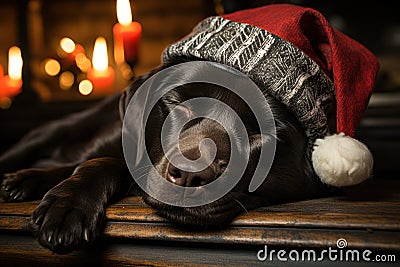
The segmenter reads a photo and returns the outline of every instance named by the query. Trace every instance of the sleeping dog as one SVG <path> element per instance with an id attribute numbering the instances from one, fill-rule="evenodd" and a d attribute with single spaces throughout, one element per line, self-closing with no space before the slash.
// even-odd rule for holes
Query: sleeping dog
<path id="1" fill-rule="evenodd" d="M 322 196 L 333 190 L 327 184 L 337 186 L 350 185 L 349 180 L 355 183 L 365 178 L 370 173 L 360 175 L 369 159 L 361 158 L 360 170 L 352 166 L 351 175 L 345 176 L 349 171 L 337 165 L 339 172 L 329 172 L 323 153 L 310 153 L 310 147 L 317 138 L 336 132 L 342 125 L 336 125 L 335 87 L 324 68 L 315 63 L 321 61 L 311 53 L 306 55 L 292 44 L 272 34 L 258 25 L 252 25 L 240 18 L 272 17 L 269 23 L 275 27 L 285 16 L 291 19 L 307 16 L 319 27 L 323 18 L 316 11 L 289 5 L 274 5 L 237 13 L 224 18 L 212 17 L 200 23 L 191 35 L 166 49 L 163 55 L 163 65 L 139 77 L 120 95 L 110 97 L 90 109 L 47 124 L 33 130 L 0 158 L 0 173 L 4 173 L 1 185 L 1 197 L 7 201 L 23 201 L 41 198 L 41 202 L 33 212 L 29 227 L 36 235 L 40 244 L 57 253 L 68 253 L 90 243 L 100 235 L 105 217 L 105 210 L 109 204 L 127 195 L 138 194 L 162 216 L 179 225 L 201 230 L 225 227 L 238 215 L 248 210 L 267 205 Z M 141 86 L 154 75 L 175 65 L 196 60 L 214 61 L 241 71 L 256 83 L 272 112 L 276 133 L 273 137 L 276 142 L 275 157 L 268 174 L 255 191 L 249 190 L 249 185 L 259 161 L 261 150 L 265 142 L 256 117 L 245 101 L 229 89 L 217 84 L 194 81 L 177 86 L 162 96 L 152 108 L 145 125 L 138 124 L 131 127 L 146 127 L 145 144 L 149 159 L 161 178 L 180 187 L 197 188 L 211 184 L 224 174 L 227 170 L 233 149 L 229 134 L 217 121 L 207 118 L 196 118 L 185 124 L 178 134 L 178 144 L 170 144 L 178 147 L 185 158 L 195 160 L 210 151 L 200 149 L 202 140 L 212 140 L 216 148 L 216 154 L 207 167 L 201 170 L 189 171 L 184 163 L 172 163 L 162 147 L 161 135 L 163 123 L 173 109 L 179 115 L 171 117 L 172 128 L 179 123 L 181 117 L 189 118 L 193 115 L 190 107 L 179 105 L 186 101 L 202 97 L 217 100 L 229 106 L 243 123 L 249 144 L 248 162 L 236 185 L 220 198 L 207 204 L 196 206 L 179 206 L 161 201 L 138 186 L 125 158 L 122 144 L 123 122 L 127 114 L 129 103 Z M 203 74 L 204 69 L 194 67 L 185 70 L 177 76 L 190 77 Z M 237 123 L 232 117 L 224 116 L 225 122 L 235 128 Z M 161 183 L 154 185 L 161 194 L 164 189 Z M 340 176 L 341 180 L 337 183 L 336 176 Z M 281 17 L 275 15 L 283 12 Z"/>
<path id="2" fill-rule="evenodd" d="M 39 243 L 55 252 L 64 253 L 90 242 L 99 235 L 102 228 L 107 204 L 122 197 L 139 191 L 135 185 L 124 160 L 121 141 L 122 123 L 118 110 L 124 111 L 128 101 L 149 75 L 145 75 L 138 78 L 121 96 L 110 97 L 98 105 L 84 112 L 70 115 L 63 119 L 49 123 L 30 132 L 17 144 L 1 157 L 1 166 L 4 177 L 1 188 L 2 197 L 8 201 L 23 201 L 43 198 L 33 213 L 29 227 L 36 233 Z M 303 130 L 297 121 L 282 104 L 268 96 L 266 98 L 274 115 L 278 142 L 274 164 L 264 184 L 252 194 L 248 192 L 248 184 L 258 160 L 261 140 L 254 116 L 242 100 L 227 89 L 216 85 L 203 83 L 191 83 L 172 90 L 159 101 L 150 115 L 147 125 L 151 129 L 146 137 L 150 160 L 166 180 L 175 179 L 180 186 L 192 187 L 206 184 L 219 177 L 229 160 L 230 150 L 229 140 L 225 131 L 218 123 L 209 119 L 199 119 L 187 125 L 180 134 L 180 146 L 182 153 L 189 158 L 197 158 L 199 142 L 205 138 L 209 138 L 215 142 L 218 150 L 217 155 L 210 167 L 203 171 L 195 173 L 187 172 L 167 163 L 160 144 L 160 139 L 162 123 L 173 107 L 186 100 L 198 97 L 207 97 L 219 100 L 230 105 L 245 123 L 250 143 L 250 157 L 246 171 L 238 184 L 228 194 L 216 201 L 206 205 L 195 207 L 178 207 L 165 204 L 140 191 L 144 201 L 157 210 L 159 214 L 180 225 L 203 229 L 227 226 L 239 213 L 258 207 L 286 201 L 320 196 L 323 192 L 323 187 L 314 176 L 312 169 L 306 158 L 305 148 L 307 140 Z M 191 72 L 199 71 L 194 68 Z M 86 140 L 81 141 L 84 135 Z"/>

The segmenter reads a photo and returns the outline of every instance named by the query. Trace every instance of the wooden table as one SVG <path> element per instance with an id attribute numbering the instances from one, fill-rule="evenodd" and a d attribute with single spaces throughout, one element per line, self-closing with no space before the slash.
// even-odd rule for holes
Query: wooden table
<path id="1" fill-rule="evenodd" d="M 337 240 L 341 238 L 347 241 L 347 249 L 370 250 L 375 254 L 396 255 L 400 252 L 400 181 L 374 179 L 359 187 L 346 190 L 345 194 L 341 196 L 303 201 L 261 208 L 238 217 L 229 228 L 222 231 L 202 232 L 193 232 L 178 228 L 156 214 L 154 210 L 143 204 L 139 197 L 128 197 L 109 207 L 107 211 L 107 221 L 103 237 L 97 242 L 83 251 L 60 256 L 52 253 L 41 247 L 26 229 L 26 224 L 38 201 L 22 203 L 0 203 L 0 266 L 31 266 L 58 265 L 109 266 L 126 266 L 130 265 L 153 266 L 185 266 L 190 265 L 201 266 L 241 265 L 246 266 L 267 265 L 257 259 L 257 252 L 267 245 L 269 250 L 274 249 L 296 250 L 313 249 L 320 251 L 329 247 L 337 248 Z M 276 266 L 285 266 L 289 263 L 274 261 Z M 396 263 L 400 262 L 398 255 Z"/>

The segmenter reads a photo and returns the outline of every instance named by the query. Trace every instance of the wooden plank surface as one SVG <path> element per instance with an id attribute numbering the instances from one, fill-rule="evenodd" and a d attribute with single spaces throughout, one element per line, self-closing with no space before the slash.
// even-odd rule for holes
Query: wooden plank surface
<path id="1" fill-rule="evenodd" d="M 350 243 L 352 247 L 359 248 L 400 250 L 400 231 L 395 232 L 369 229 L 360 230 L 346 229 L 292 228 L 258 226 L 258 227 L 233 226 L 224 230 L 218 231 L 205 231 L 205 232 L 185 230 L 171 225 L 167 223 L 141 223 L 108 221 L 103 234 L 106 237 L 141 240 L 184 242 L 210 244 L 262 245 L 266 244 L 276 246 L 305 247 L 313 247 L 322 248 L 336 245 L 338 238 L 344 238 Z M 2 216 L 0 219 L 0 224 L 3 230 L 14 231 L 22 231 L 27 232 L 26 227 L 29 217 L 11 216 Z"/>
<path id="2" fill-rule="evenodd" d="M 107 210 L 107 224 L 103 236 L 130 239 L 229 244 L 238 244 L 255 245 L 270 244 L 282 246 L 298 246 L 323 247 L 335 244 L 337 238 L 346 238 L 355 247 L 391 249 L 400 249 L 400 183 L 396 181 L 372 181 L 364 186 L 349 190 L 341 196 L 296 202 L 261 208 L 239 216 L 228 229 L 215 232 L 193 232 L 176 227 L 157 215 L 153 209 L 143 203 L 139 197 L 128 197 L 110 206 Z M 0 203 L 0 231 L 26 232 L 26 222 L 39 201 L 32 201 L 24 203 Z"/>
<path id="3" fill-rule="evenodd" d="M 166 243 L 159 242 L 155 243 L 137 242 L 118 242 L 115 240 L 101 240 L 89 248 L 84 249 L 83 253 L 74 252 L 67 255 L 56 255 L 41 247 L 31 238 L 24 236 L 15 236 L 13 242 L 19 245 L 19 249 L 16 250 L 3 242 L 4 239 L 0 239 L 0 258 L 2 267 L 9 266 L 41 266 L 75 266 L 93 266 L 97 267 L 104 266 L 205 266 L 281 266 L 322 266 L 326 267 L 331 266 L 398 266 L 398 262 L 375 263 L 347 261 L 330 261 L 326 258 L 324 262 L 284 261 L 278 261 L 275 256 L 274 261 L 261 261 L 257 260 L 257 252 L 265 246 L 260 246 L 247 248 L 242 246 L 215 246 L 209 245 L 205 247 L 188 244 Z M 377 254 L 390 255 L 394 255 L 394 252 L 385 252 L 373 251 Z M 315 253 L 321 253 L 318 249 Z"/>
<path id="4" fill-rule="evenodd" d="M 219 231 L 196 232 L 183 229 L 171 224 L 146 205 L 137 197 L 127 197 L 107 208 L 107 220 L 103 236 L 88 247 L 79 252 L 73 252 L 67 255 L 56 255 L 40 246 L 26 228 L 31 213 L 37 205 L 38 201 L 22 203 L 0 203 L 0 266 L 188 266 L 265 266 L 267 262 L 258 261 L 256 257 L 258 251 L 266 246 L 270 249 L 302 250 L 309 249 L 320 251 L 337 247 L 336 243 L 339 238 L 346 239 L 349 249 L 370 250 L 375 254 L 382 253 L 393 255 L 400 252 L 400 181 L 388 180 L 377 180 L 347 191 L 341 196 L 303 201 L 261 208 L 239 216 L 229 228 Z M 274 266 L 297 266 L 297 262 L 285 262 L 273 261 Z M 340 262 L 346 266 L 352 266 L 352 262 Z M 390 262 L 385 266 L 396 266 L 396 262 Z M 328 260 L 324 265 L 333 266 Z"/>

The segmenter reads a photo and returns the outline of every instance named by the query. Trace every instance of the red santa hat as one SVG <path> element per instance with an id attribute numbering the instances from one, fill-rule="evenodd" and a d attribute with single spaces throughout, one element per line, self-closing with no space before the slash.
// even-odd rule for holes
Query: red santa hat
<path id="1" fill-rule="evenodd" d="M 202 59 L 221 63 L 236 68 L 249 76 L 264 92 L 273 96 L 289 108 L 301 123 L 310 141 L 310 157 L 315 171 L 323 183 L 335 186 L 345 186 L 357 184 L 368 178 L 372 173 L 373 158 L 367 147 L 353 137 L 370 98 L 379 66 L 376 57 L 361 44 L 335 29 L 329 23 L 320 13 L 313 9 L 287 4 L 273 4 L 258 8 L 245 10 L 219 17 L 211 17 L 201 22 L 190 35 L 165 50 L 163 58 L 165 63 L 174 58 Z"/>

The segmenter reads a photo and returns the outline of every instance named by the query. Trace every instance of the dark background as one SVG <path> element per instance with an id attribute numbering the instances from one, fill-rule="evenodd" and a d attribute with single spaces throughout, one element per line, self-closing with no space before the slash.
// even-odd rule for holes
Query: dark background
<path id="1" fill-rule="evenodd" d="M 279 2 L 287 2 L 315 8 L 324 14 L 333 25 L 371 50 L 378 58 L 381 65 L 375 90 L 366 113 L 356 134 L 373 152 L 375 159 L 374 174 L 381 179 L 396 179 L 400 170 L 400 162 L 397 155 L 400 147 L 400 22 L 394 2 L 382 1 L 317 0 L 277 1 L 248 0 L 244 1 L 213 0 L 131 0 L 134 19 L 142 23 L 143 31 L 140 51 L 140 59 L 134 69 L 136 76 L 148 71 L 160 63 L 160 54 L 167 45 L 185 36 L 199 21 L 208 16 Z M 21 136 L 34 127 L 45 122 L 88 107 L 102 99 L 94 96 L 82 96 L 78 94 L 76 83 L 68 92 L 57 89 L 57 82 L 43 76 L 39 62 L 55 53 L 59 39 L 64 36 L 69 36 L 84 46 L 90 59 L 94 40 L 99 35 L 103 35 L 107 39 L 109 47 L 109 55 L 112 55 L 112 27 L 116 22 L 115 0 L 62 0 L 58 1 L 42 0 L 0 0 L 0 64 L 7 69 L 7 51 L 10 46 L 17 45 L 21 47 L 24 60 L 23 78 L 24 82 L 22 93 L 15 97 L 11 106 L 6 109 L 0 109 L 0 153 L 18 140 Z M 122 79 L 117 70 L 115 93 L 122 91 L 129 81 Z M 110 56 L 110 65 L 114 64 Z"/>

